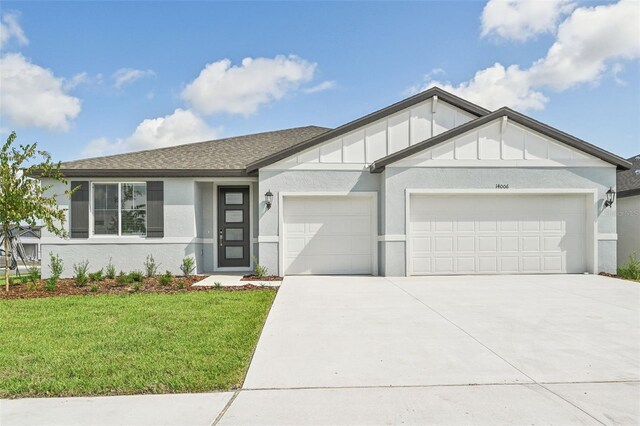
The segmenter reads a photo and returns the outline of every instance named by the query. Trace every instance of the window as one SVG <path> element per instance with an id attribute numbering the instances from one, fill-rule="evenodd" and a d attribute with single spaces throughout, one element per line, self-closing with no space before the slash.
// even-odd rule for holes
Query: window
<path id="1" fill-rule="evenodd" d="M 146 236 L 146 183 L 93 183 L 93 201 L 94 235 L 133 235 Z"/>

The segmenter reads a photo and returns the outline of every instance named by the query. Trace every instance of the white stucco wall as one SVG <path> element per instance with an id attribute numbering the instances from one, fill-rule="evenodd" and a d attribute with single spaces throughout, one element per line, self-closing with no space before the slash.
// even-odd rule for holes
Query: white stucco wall
<path id="1" fill-rule="evenodd" d="M 617 205 L 617 225 L 618 235 L 617 254 L 618 266 L 622 266 L 628 262 L 629 256 L 635 253 L 636 258 L 640 260 L 640 195 L 630 196 L 631 197 L 619 198 L 616 203 Z"/>

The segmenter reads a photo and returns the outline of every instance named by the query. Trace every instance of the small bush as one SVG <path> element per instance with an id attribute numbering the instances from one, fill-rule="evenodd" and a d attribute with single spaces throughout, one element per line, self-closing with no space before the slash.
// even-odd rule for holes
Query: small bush
<path id="1" fill-rule="evenodd" d="M 132 283 L 133 281 L 128 274 L 126 274 L 122 271 L 120 271 L 120 272 L 116 278 L 116 282 L 121 285 L 128 284 Z"/>
<path id="2" fill-rule="evenodd" d="M 96 293 L 98 291 L 99 287 L 97 284 L 93 284 L 90 288 L 90 290 L 92 293 Z"/>
<path id="3" fill-rule="evenodd" d="M 136 292 L 140 291 L 141 287 L 141 286 L 140 282 L 134 282 L 131 287 L 132 291 Z"/>
<path id="4" fill-rule="evenodd" d="M 617 273 L 620 277 L 631 280 L 640 281 L 640 260 L 637 259 L 635 253 L 629 256 L 628 263 L 618 269 Z"/>
<path id="5" fill-rule="evenodd" d="M 267 275 L 268 271 L 267 267 L 264 266 L 259 263 L 257 257 L 253 256 L 254 264 L 254 273 L 256 277 L 261 278 Z"/>
<path id="6" fill-rule="evenodd" d="M 164 286 L 169 285 L 171 284 L 173 280 L 173 276 L 171 272 L 167 270 L 164 274 L 160 276 L 158 280 L 160 284 Z"/>
<path id="7" fill-rule="evenodd" d="M 90 280 L 93 281 L 102 281 L 104 278 L 103 273 L 103 269 L 98 270 L 98 271 L 91 273 L 88 275 Z"/>
<path id="8" fill-rule="evenodd" d="M 140 271 L 133 271 L 128 274 L 131 281 L 136 282 L 142 282 L 144 278 L 144 274 Z"/>
<path id="9" fill-rule="evenodd" d="M 116 276 L 116 269 L 112 262 L 112 260 L 113 259 L 109 258 L 109 262 L 106 268 L 106 277 L 110 279 L 114 279 Z"/>
<path id="10" fill-rule="evenodd" d="M 195 262 L 193 258 L 191 257 L 185 257 L 183 260 L 182 264 L 180 267 L 180 269 L 185 277 L 192 275 L 192 274 L 195 269 Z"/>
<path id="11" fill-rule="evenodd" d="M 27 291 L 34 291 L 37 289 L 37 285 L 36 285 L 35 281 L 30 281 L 26 283 L 25 287 Z"/>
<path id="12" fill-rule="evenodd" d="M 88 260 L 85 260 L 77 264 L 74 264 L 73 267 L 75 275 L 74 278 L 77 285 L 82 286 L 86 285 L 88 281 L 87 273 L 89 264 Z"/>
<path id="13" fill-rule="evenodd" d="M 159 264 L 156 264 L 154 259 L 152 255 L 148 255 L 144 263 L 144 265 L 147 277 L 151 277 L 156 275 Z"/>
<path id="14" fill-rule="evenodd" d="M 40 279 L 41 278 L 41 274 L 40 270 L 41 269 L 36 266 L 32 266 L 28 268 L 28 273 L 30 280 L 34 283 Z"/>
<path id="15" fill-rule="evenodd" d="M 44 288 L 47 291 L 52 292 L 56 290 L 58 278 L 59 277 L 53 276 L 51 277 L 45 281 Z"/>
<path id="16" fill-rule="evenodd" d="M 180 289 L 184 289 L 185 287 L 185 285 L 184 280 L 180 279 L 178 282 L 177 288 Z"/>
<path id="17" fill-rule="evenodd" d="M 214 285 L 216 288 L 220 288 L 222 285 L 222 283 L 218 281 L 214 283 Z"/>
<path id="18" fill-rule="evenodd" d="M 50 254 L 50 262 L 49 266 L 52 273 L 52 276 L 54 276 L 58 278 L 61 276 L 64 269 L 64 264 L 63 262 L 57 254 Z"/>

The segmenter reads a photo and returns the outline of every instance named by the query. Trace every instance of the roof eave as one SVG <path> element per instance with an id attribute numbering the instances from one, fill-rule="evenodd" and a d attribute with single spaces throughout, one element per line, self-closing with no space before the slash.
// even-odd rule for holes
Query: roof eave
<path id="1" fill-rule="evenodd" d="M 433 87 L 425 91 L 352 121 L 337 128 L 328 131 L 319 135 L 249 164 L 246 169 L 247 173 L 251 173 L 261 168 L 291 156 L 297 153 L 314 146 L 345 134 L 371 123 L 396 113 L 435 96 L 463 110 L 471 113 L 477 116 L 489 115 L 490 111 L 445 91 L 437 87 Z"/>
<path id="2" fill-rule="evenodd" d="M 248 175 L 244 169 L 61 169 L 62 175 L 67 178 L 74 177 L 117 177 L 121 178 L 136 177 L 156 178 L 161 177 L 247 177 Z"/>

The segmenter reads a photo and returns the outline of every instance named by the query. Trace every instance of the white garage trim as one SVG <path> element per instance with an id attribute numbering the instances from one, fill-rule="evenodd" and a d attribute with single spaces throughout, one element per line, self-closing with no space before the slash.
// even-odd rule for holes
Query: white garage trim
<path id="1" fill-rule="evenodd" d="M 378 243 L 377 239 L 378 231 L 378 196 L 377 192 L 370 192 L 279 192 L 278 198 L 278 266 L 280 274 L 284 276 L 284 255 L 286 251 L 284 233 L 284 202 L 286 198 L 303 197 L 365 197 L 370 198 L 371 218 L 371 262 L 373 275 L 378 275 Z"/>
<path id="2" fill-rule="evenodd" d="M 586 233 L 585 237 L 585 241 L 588 245 L 586 252 L 586 265 L 589 271 L 594 274 L 598 274 L 598 245 L 597 218 L 598 192 L 594 189 L 568 189 L 560 188 L 528 189 L 411 189 L 407 188 L 405 191 L 405 231 L 406 235 L 405 252 L 405 268 L 406 276 L 410 276 L 412 271 L 411 258 L 411 228 L 410 224 L 411 200 L 412 195 L 520 195 L 537 195 L 554 194 L 583 195 L 587 196 L 587 211 L 585 229 Z"/>

